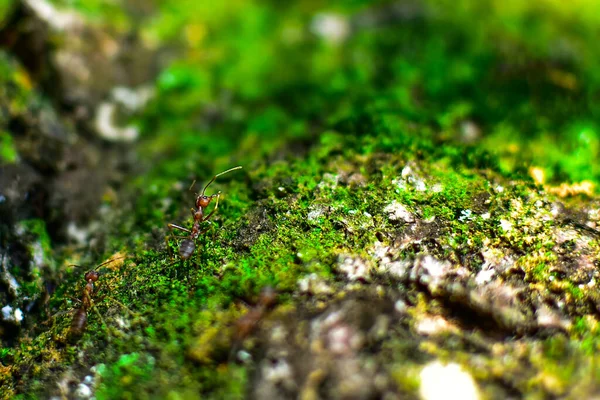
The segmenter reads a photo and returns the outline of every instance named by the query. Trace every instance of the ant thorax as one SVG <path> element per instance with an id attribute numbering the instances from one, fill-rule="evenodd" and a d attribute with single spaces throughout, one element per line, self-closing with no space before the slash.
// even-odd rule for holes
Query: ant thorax
<path id="1" fill-rule="evenodd" d="M 193 219 L 194 217 L 194 221 L 202 221 L 203 219 L 203 208 L 199 208 L 194 212 Z"/>

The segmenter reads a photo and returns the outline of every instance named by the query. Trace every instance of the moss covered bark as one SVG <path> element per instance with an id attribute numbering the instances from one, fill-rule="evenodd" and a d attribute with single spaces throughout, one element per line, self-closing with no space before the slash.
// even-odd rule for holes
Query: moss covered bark
<path id="1" fill-rule="evenodd" d="M 1 283 L 9 290 L 12 276 L 20 286 L 2 299 L 15 310 L 32 305 L 20 327 L 4 316 L 0 382 L 2 397 L 155 398 L 429 398 L 430 374 L 440 362 L 459 374 L 481 398 L 586 398 L 598 391 L 598 245 L 600 214 L 594 186 L 598 183 L 597 70 L 594 3 L 581 0 L 579 8 L 548 1 L 527 5 L 516 2 L 429 1 L 413 4 L 345 2 L 333 6 L 314 1 L 281 4 L 243 1 L 231 3 L 166 2 L 141 10 L 134 5 L 117 11 L 102 2 L 75 4 L 96 29 L 137 35 L 143 44 L 171 56 L 152 85 L 154 96 L 143 111 L 128 116 L 141 137 L 124 151 L 74 124 L 73 133 L 127 161 L 128 168 L 114 167 L 99 180 L 94 216 L 74 220 L 87 238 L 81 244 L 34 212 L 15 212 L 1 245 L 7 256 Z M 31 160 L 30 139 L 14 121 L 37 121 L 38 106 L 53 95 L 35 82 L 9 49 L 0 56 L 2 112 L 9 117 L 0 127 L 2 171 L 22 171 L 20 161 Z M 187 190 L 193 178 L 204 184 L 215 174 L 238 164 L 245 168 L 217 179 L 208 192 L 222 192 L 219 208 L 189 261 L 175 257 L 179 240 L 164 241 L 169 221 L 188 227 L 195 195 Z M 73 336 L 70 326 L 85 284 L 83 273 L 111 257 L 116 261 L 102 265 L 86 330 Z M 74 117 L 61 105 L 44 103 L 68 128 Z M 277 305 L 267 308 L 260 300 L 265 287 L 277 291 Z M 75 152 L 71 144 L 62 144 L 66 155 Z M 83 176 L 95 176 L 85 162 Z M 26 243 L 18 253 L 13 243 Z"/>

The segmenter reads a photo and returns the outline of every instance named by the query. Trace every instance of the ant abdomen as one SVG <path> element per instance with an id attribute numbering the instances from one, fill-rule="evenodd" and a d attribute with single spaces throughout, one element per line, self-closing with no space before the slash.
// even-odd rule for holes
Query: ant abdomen
<path id="1" fill-rule="evenodd" d="M 73 318 L 70 330 L 71 335 L 75 337 L 77 336 L 81 336 L 85 328 L 87 321 L 87 313 L 84 307 L 80 307 L 82 308 L 78 308 Z"/>
<path id="2" fill-rule="evenodd" d="M 193 240 L 188 239 L 184 239 L 180 244 L 179 249 L 179 254 L 181 258 L 185 260 L 190 258 L 194 251 L 196 246 Z"/>

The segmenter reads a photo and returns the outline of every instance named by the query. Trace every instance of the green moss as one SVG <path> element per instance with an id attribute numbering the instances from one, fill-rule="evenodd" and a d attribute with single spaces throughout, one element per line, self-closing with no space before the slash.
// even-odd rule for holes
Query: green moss
<path id="1" fill-rule="evenodd" d="M 0 102 L 6 110 L 7 115 L 16 116 L 23 115 L 26 111 L 31 101 L 38 96 L 33 91 L 33 84 L 27 72 L 10 56 L 3 50 L 0 53 Z M 8 120 L 4 119 L 0 121 L 0 127 L 4 130 L 8 129 L 5 125 Z"/>
<path id="2" fill-rule="evenodd" d="M 0 162 L 5 163 L 15 163 L 18 159 L 18 153 L 15 148 L 14 143 L 11 136 L 6 132 L 0 132 Z"/>
<path id="3" fill-rule="evenodd" d="M 524 272 L 527 290 L 566 304 L 578 318 L 570 338 L 543 341 L 543 357 L 523 356 L 540 376 L 515 383 L 512 389 L 563 396 L 582 369 L 569 358 L 594 355 L 600 341 L 582 316 L 590 312 L 591 294 L 551 268 L 559 265 L 553 231 L 564 228 L 551 213 L 552 198 L 525 176 L 531 163 L 543 167 L 551 181 L 599 180 L 597 107 L 587 101 L 600 85 L 593 4 L 585 0 L 580 10 L 544 0 L 542 5 L 514 2 L 429 1 L 423 4 L 425 17 L 386 23 L 376 28 L 355 26 L 345 42 L 337 44 L 310 32 L 316 13 L 327 10 L 320 1 L 273 5 L 244 1 L 207 5 L 191 1 L 161 2 L 142 28 L 142 36 L 151 43 L 176 46 L 182 53 L 157 76 L 155 98 L 136 122 L 143 132 L 138 151 L 147 168 L 143 176 L 128 180 L 120 208 L 108 229 L 107 250 L 129 255 L 124 265 L 103 269 L 94 308 L 88 315 L 89 327 L 77 343 L 67 345 L 66 335 L 84 283 L 78 270 L 66 273 L 49 305 L 60 314 L 52 326 L 4 353 L 16 365 L 8 382 L 21 390 L 42 393 L 56 374 L 72 369 L 81 377 L 97 364 L 97 398 L 229 398 L 243 398 L 254 370 L 227 362 L 235 342 L 235 322 L 264 285 L 276 287 L 282 305 L 298 302 L 298 280 L 313 272 L 333 287 L 347 279 L 338 270 L 339 255 L 352 254 L 369 260 L 372 244 L 394 245 L 409 233 L 418 245 L 405 247 L 399 255 L 411 259 L 429 242 L 435 255 L 476 273 L 482 266 L 481 251 L 486 248 L 514 256 L 516 270 Z M 199 239 L 197 252 L 187 261 L 171 258 L 162 241 L 168 222 L 191 226 L 189 209 L 195 196 L 186 190 L 194 178 L 201 186 L 218 172 L 240 164 L 245 169 L 219 178 L 208 191 L 223 193 L 210 230 Z M 20 116 L 36 93 L 24 72 L 0 53 L 0 102 L 13 115 Z M 111 3 L 74 3 L 75 7 L 99 23 L 118 10 L 115 27 L 126 30 L 135 24 Z M 414 393 L 418 387 L 417 368 L 397 360 L 391 376 L 403 392 Z M 53 265 L 53 248 L 41 221 L 25 221 L 24 230 L 35 236 L 44 263 Z M 391 222 L 382 210 L 394 200 L 404 205 L 419 221 L 418 229 Z M 498 380 L 520 374 L 518 359 L 504 369 L 489 364 L 481 379 Z M 468 362 L 470 353 L 432 341 L 423 346 L 433 355 L 448 357 L 453 351 Z M 335 5 L 340 17 L 374 11 L 365 1 Z M 2 161 L 18 161 L 10 132 L 0 134 Z M 579 57 L 553 54 L 551 49 L 564 40 L 585 50 Z M 481 134 L 465 146 L 464 128 L 471 122 Z M 25 291 L 39 293 L 40 287 L 23 285 Z M 522 281 L 509 270 L 504 278 Z M 428 313 L 443 308 L 439 304 L 423 310 Z M 174 251 L 180 243 L 173 239 L 169 244 Z"/>
<path id="4" fill-rule="evenodd" d="M 155 360 L 151 357 L 147 355 L 141 355 L 137 353 L 122 354 L 116 362 L 109 366 L 103 365 L 99 365 L 97 369 L 98 377 L 100 380 L 96 394 L 97 398 L 101 399 L 124 398 L 139 398 L 139 388 L 146 386 L 151 378 L 151 373 L 155 365 Z"/>

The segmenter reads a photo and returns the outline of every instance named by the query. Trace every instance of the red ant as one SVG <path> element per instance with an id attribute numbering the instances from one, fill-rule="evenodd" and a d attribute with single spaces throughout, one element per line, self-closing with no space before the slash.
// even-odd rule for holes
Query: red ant
<path id="1" fill-rule="evenodd" d="M 86 280 L 86 284 L 83 289 L 80 307 L 76 311 L 73 317 L 70 329 L 70 334 L 72 338 L 79 338 L 83 333 L 87 323 L 87 311 L 93 306 L 92 297 L 94 293 L 94 283 L 100 278 L 100 273 L 96 269 L 117 260 L 125 258 L 126 257 L 119 257 L 117 258 L 113 258 L 96 266 L 94 270 L 89 271 L 85 273 L 84 278 Z M 99 317 L 102 321 L 102 318 L 98 312 Z"/>
<path id="2" fill-rule="evenodd" d="M 259 322 L 265 315 L 267 311 L 274 307 L 277 301 L 277 294 L 274 288 L 270 286 L 265 286 L 261 291 L 257 304 L 235 322 L 235 335 L 238 340 L 242 340 L 252 333 Z"/>
<path id="3" fill-rule="evenodd" d="M 216 178 L 235 170 L 241 169 L 243 166 L 238 166 L 215 175 L 208 183 L 196 198 L 195 205 L 196 208 L 191 208 L 193 219 L 193 224 L 191 230 L 175 224 L 169 223 L 168 226 L 171 232 L 170 236 L 183 239 L 179 246 L 178 252 L 180 257 L 184 260 L 189 259 L 193 253 L 196 247 L 196 239 L 201 235 L 207 232 L 208 228 L 200 232 L 200 224 L 209 220 L 218 208 L 219 200 L 221 193 L 220 191 L 215 194 L 206 197 L 205 193 L 206 189 L 214 182 Z M 208 215 L 204 216 L 204 212 L 214 198 L 216 198 L 215 207 Z M 173 229 L 177 229 L 186 232 L 190 236 L 179 236 L 173 235 Z M 189 189 L 190 191 L 195 183 L 195 179 Z M 169 251 L 168 238 L 166 238 Z"/>
<path id="4" fill-rule="evenodd" d="M 229 360 L 230 362 L 234 360 L 243 341 L 252 334 L 260 322 L 272 308 L 273 309 L 277 302 L 277 293 L 274 288 L 270 286 L 266 286 L 261 289 L 258 301 L 255 306 L 250 308 L 247 313 L 242 316 L 235 321 L 232 335 L 233 343 L 229 355 Z"/>
<path id="5" fill-rule="evenodd" d="M 83 290 L 83 293 L 81 301 L 81 307 L 79 307 L 75 313 L 71 324 L 70 333 L 74 336 L 81 336 L 86 326 L 87 320 L 87 311 L 92 305 L 92 295 L 94 291 L 94 283 L 99 279 L 99 273 L 96 271 L 88 271 L 84 277 L 87 282 Z"/>

